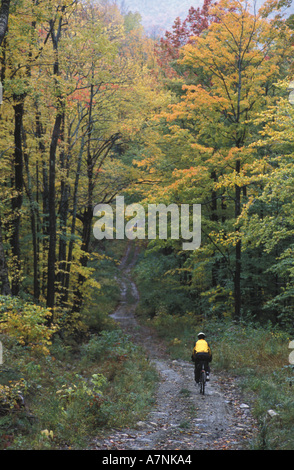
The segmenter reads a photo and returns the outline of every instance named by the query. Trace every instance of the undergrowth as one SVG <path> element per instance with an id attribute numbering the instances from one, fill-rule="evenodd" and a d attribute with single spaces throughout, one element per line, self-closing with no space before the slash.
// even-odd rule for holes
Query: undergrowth
<path id="1" fill-rule="evenodd" d="M 5 362 L 0 368 L 0 449 L 34 450 L 55 449 L 84 449 L 88 447 L 93 436 L 97 437 L 108 429 L 133 424 L 143 418 L 153 403 L 153 390 L 158 377 L 141 350 L 130 341 L 120 330 L 114 329 L 92 337 L 80 347 L 63 349 L 58 339 L 53 343 L 50 356 L 44 357 L 32 357 L 16 344 L 8 344 L 2 336 L 5 346 Z"/>
<path id="2" fill-rule="evenodd" d="M 0 340 L 3 344 L 3 363 L 0 367 L 0 449 L 22 450 L 83 449 L 91 448 L 91 440 L 115 427 L 129 426 L 145 418 L 153 403 L 154 391 L 158 378 L 155 370 L 140 347 L 132 343 L 131 339 L 121 331 L 109 316 L 119 302 L 119 289 L 115 281 L 118 266 L 111 259 L 121 259 L 124 245 L 114 244 L 115 251 L 108 254 L 100 264 L 99 276 L 100 290 L 93 290 L 90 300 L 86 305 L 81 316 L 87 335 L 78 341 L 69 335 L 56 333 L 47 355 L 43 355 L 37 350 L 32 350 L 21 344 L 7 334 L 0 335 Z"/>

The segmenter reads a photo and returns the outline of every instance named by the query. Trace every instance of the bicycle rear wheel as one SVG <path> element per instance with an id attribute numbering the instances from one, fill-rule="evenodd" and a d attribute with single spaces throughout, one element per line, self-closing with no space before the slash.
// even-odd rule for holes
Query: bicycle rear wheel
<path id="1" fill-rule="evenodd" d="M 206 374 L 205 370 L 202 369 L 200 375 L 200 394 L 204 395 L 205 393 L 206 376 Z"/>

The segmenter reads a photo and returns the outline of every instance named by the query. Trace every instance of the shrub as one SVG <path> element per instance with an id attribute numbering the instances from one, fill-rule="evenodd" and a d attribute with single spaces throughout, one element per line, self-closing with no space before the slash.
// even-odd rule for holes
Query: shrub
<path id="1" fill-rule="evenodd" d="M 0 384 L 0 417 L 8 413 L 13 410 L 18 410 L 22 406 L 23 400 L 23 395 L 25 392 L 27 387 L 24 379 L 20 379 L 19 381 L 10 381 L 9 385 L 4 385 Z"/>
<path id="2" fill-rule="evenodd" d="M 123 334 L 121 330 L 117 330 L 109 331 L 103 330 L 100 335 L 94 335 L 87 343 L 82 345 L 81 348 L 82 358 L 87 361 L 94 361 L 101 360 L 104 358 L 109 359 L 107 358 L 118 359 L 123 357 L 127 357 L 130 353 L 134 351 L 136 347 L 131 341 L 127 335 Z"/>
<path id="3" fill-rule="evenodd" d="M 49 347 L 51 344 L 51 338 L 53 334 L 57 329 L 57 325 L 47 326 L 48 319 L 51 318 L 52 314 L 49 309 L 24 301 L 20 298 L 7 296 L 0 296 L 0 333 L 4 333 L 17 340 L 19 344 L 31 348 L 34 352 L 41 353 L 46 355 L 49 354 Z"/>

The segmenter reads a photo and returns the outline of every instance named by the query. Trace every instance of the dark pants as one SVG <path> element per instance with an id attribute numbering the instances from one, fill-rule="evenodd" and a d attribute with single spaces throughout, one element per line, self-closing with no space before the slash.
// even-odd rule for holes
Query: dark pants
<path id="1" fill-rule="evenodd" d="M 204 363 L 205 371 L 209 373 L 210 373 L 210 368 L 209 364 L 210 360 L 210 355 L 207 353 L 197 353 L 195 357 L 195 367 L 194 371 L 195 379 L 196 382 L 199 382 L 201 367 L 202 363 Z"/>

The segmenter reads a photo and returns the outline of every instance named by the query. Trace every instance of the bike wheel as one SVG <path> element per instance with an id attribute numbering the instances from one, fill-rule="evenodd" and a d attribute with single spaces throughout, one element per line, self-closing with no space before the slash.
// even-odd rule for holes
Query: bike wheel
<path id="1" fill-rule="evenodd" d="M 202 370 L 200 376 L 200 394 L 204 395 L 205 393 L 206 374 L 205 371 Z"/>

